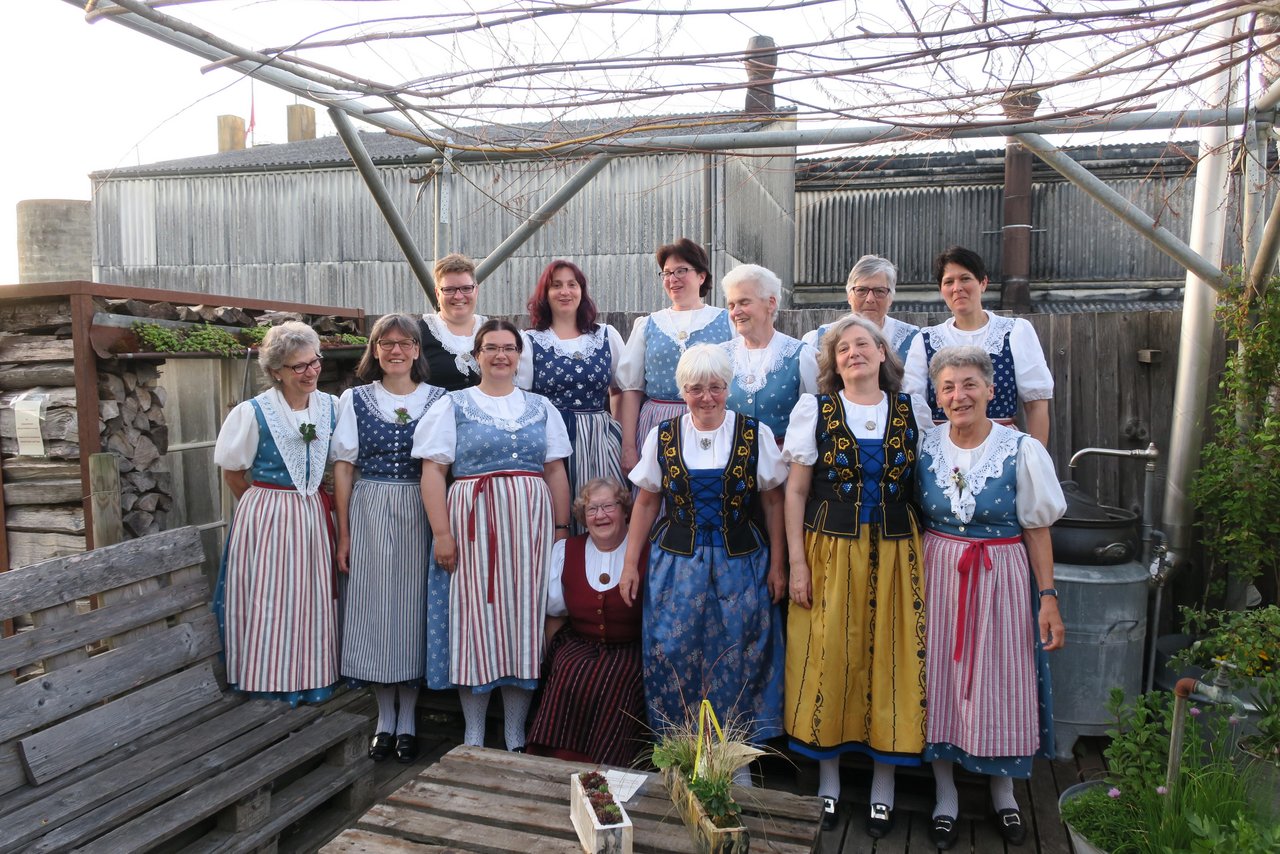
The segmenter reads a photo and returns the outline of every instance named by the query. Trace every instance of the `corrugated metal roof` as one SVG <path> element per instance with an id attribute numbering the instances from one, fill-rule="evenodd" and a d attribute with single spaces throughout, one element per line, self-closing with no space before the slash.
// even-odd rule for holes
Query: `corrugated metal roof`
<path id="1" fill-rule="evenodd" d="M 449 136 L 456 144 L 468 146 L 535 147 L 594 137 L 610 138 L 637 133 L 660 133 L 664 135 L 691 135 L 715 132 L 760 130 L 775 122 L 776 118 L 733 112 L 711 114 L 630 117 L 505 125 L 495 124 L 477 125 L 450 131 Z M 191 175 L 214 172 L 253 172 L 273 170 L 314 169 L 351 166 L 351 159 L 339 136 L 324 136 L 312 140 L 255 146 L 247 149 L 95 172 L 90 177 L 99 181 L 145 176 Z M 404 165 L 422 160 L 415 156 L 423 143 L 384 133 L 360 131 L 359 135 L 374 163 L 381 165 Z M 566 151 L 565 157 L 573 157 L 572 151 Z"/>

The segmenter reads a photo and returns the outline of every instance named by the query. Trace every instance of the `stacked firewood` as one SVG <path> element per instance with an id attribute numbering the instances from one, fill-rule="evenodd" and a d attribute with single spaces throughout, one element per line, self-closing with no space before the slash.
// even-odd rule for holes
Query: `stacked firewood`
<path id="1" fill-rule="evenodd" d="M 157 385 L 158 369 L 154 362 L 99 362 L 99 431 L 103 450 L 116 454 L 120 473 L 121 509 L 126 536 L 140 537 L 164 529 L 164 515 L 172 507 L 172 476 L 164 462 L 169 440 L 164 409 L 166 390 Z"/>

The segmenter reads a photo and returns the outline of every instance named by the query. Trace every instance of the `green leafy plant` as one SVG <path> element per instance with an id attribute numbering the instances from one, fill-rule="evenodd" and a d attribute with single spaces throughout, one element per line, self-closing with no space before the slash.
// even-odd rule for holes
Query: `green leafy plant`
<path id="1" fill-rule="evenodd" d="M 341 333 L 334 337 L 342 344 L 363 346 L 367 345 L 368 341 L 367 337 L 357 335 L 348 333 Z"/>
<path id="2" fill-rule="evenodd" d="M 170 327 L 139 321 L 133 324 L 132 329 L 145 349 L 155 352 L 182 353 L 214 353 L 224 356 L 238 356 L 244 353 L 245 348 L 230 331 L 224 328 L 206 324 L 189 327 Z"/>
<path id="3" fill-rule="evenodd" d="M 1202 451 L 1201 465 L 1190 487 L 1190 495 L 1200 514 L 1201 540 L 1207 561 L 1205 601 L 1221 594 L 1228 574 L 1244 584 L 1263 578 L 1273 593 L 1280 578 L 1280 469 L 1280 414 L 1276 410 L 1276 390 L 1280 385 L 1280 279 L 1273 279 L 1261 294 L 1252 294 L 1238 286 L 1222 293 L 1217 316 L 1228 338 L 1228 354 L 1217 400 L 1212 409 L 1214 434 Z"/>
<path id="4" fill-rule="evenodd" d="M 248 327 L 241 332 L 241 337 L 249 346 L 256 346 L 260 344 L 272 326 L 261 326 Z"/>
<path id="5" fill-rule="evenodd" d="M 1105 755 L 1109 770 L 1106 781 L 1065 803 L 1061 817 L 1096 846 L 1115 854 L 1163 854 L 1234 849 L 1203 847 L 1221 839 L 1231 839 L 1247 852 L 1275 850 L 1264 846 L 1272 833 L 1269 818 L 1258 815 L 1249 798 L 1251 775 L 1247 769 L 1242 773 L 1232 758 L 1237 722 L 1223 714 L 1208 715 L 1208 737 L 1202 736 L 1200 726 L 1187 722 L 1177 777 L 1170 784 L 1165 778 L 1173 709 L 1172 699 L 1166 694 L 1145 694 L 1125 706 L 1121 690 L 1115 689 L 1107 706 L 1118 720 Z M 1202 710 L 1192 706 L 1188 718 L 1202 718 Z M 1253 847 L 1256 838 L 1264 847 Z"/>

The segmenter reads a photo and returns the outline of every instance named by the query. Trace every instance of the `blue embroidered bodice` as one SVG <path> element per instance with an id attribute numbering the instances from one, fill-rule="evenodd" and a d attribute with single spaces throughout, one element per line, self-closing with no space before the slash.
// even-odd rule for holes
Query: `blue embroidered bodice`
<path id="1" fill-rule="evenodd" d="M 929 434 L 921 445 L 920 462 L 917 468 L 917 493 L 927 529 L 955 536 L 979 539 L 991 539 L 1018 536 L 1023 531 L 1017 516 L 1016 491 L 1017 451 L 1021 441 L 1028 437 L 1013 430 L 995 436 L 1000 445 L 991 448 L 964 477 L 975 503 L 973 518 L 966 522 L 956 516 L 947 490 L 949 485 L 954 487 L 953 470 L 942 453 L 939 435 Z"/>
<path id="2" fill-rule="evenodd" d="M 990 315 L 988 333 L 984 348 L 991 357 L 994 370 L 994 397 L 987 405 L 987 416 L 992 419 L 1012 420 L 1017 415 L 1018 401 L 1016 373 L 1011 346 L 1011 335 L 1014 327 L 1013 318 Z M 931 362 L 935 353 L 948 344 L 941 336 L 943 326 L 929 327 L 921 332 L 925 349 L 926 366 Z M 932 410 L 935 422 L 946 421 L 946 415 L 937 402 L 931 376 L 927 385 L 927 402 Z"/>
<path id="3" fill-rule="evenodd" d="M 377 404 L 374 387 L 370 384 L 354 388 L 352 398 L 359 439 L 359 449 L 356 465 L 363 477 L 400 481 L 417 481 L 421 475 L 421 460 L 411 456 L 414 431 L 422 413 L 445 392 L 434 386 L 426 402 L 416 416 L 402 424 L 397 420 L 388 420 Z"/>
<path id="4" fill-rule="evenodd" d="M 531 343 L 533 364 L 533 391 L 546 397 L 559 412 L 565 424 L 571 444 L 576 443 L 576 422 L 574 412 L 598 412 L 606 410 L 613 369 L 613 356 L 604 325 L 598 325 L 596 331 L 589 334 L 590 345 L 582 350 L 571 353 L 557 347 L 559 340 L 551 330 L 531 330 L 526 333 Z"/>
<path id="5" fill-rule="evenodd" d="M 734 334 L 726 311 L 721 310 L 712 321 L 700 329 L 693 332 L 682 342 L 668 336 L 659 326 L 652 316 L 648 317 L 645 329 L 645 374 L 645 394 L 648 398 L 672 401 L 680 401 L 680 391 L 675 379 L 675 371 L 679 358 L 687 347 L 702 343 L 717 344 L 731 340 Z"/>
<path id="6" fill-rule="evenodd" d="M 449 393 L 453 402 L 456 428 L 456 451 L 452 470 L 455 477 L 470 477 L 500 471 L 524 471 L 542 473 L 545 464 L 547 403 L 540 395 L 525 393 L 525 409 L 517 419 L 492 418 L 472 402 L 469 394 L 464 390 Z"/>
<path id="7" fill-rule="evenodd" d="M 315 426 L 316 438 L 309 442 L 305 441 L 289 414 L 277 411 L 269 390 L 250 400 L 258 429 L 258 449 L 250 471 L 250 480 L 295 489 L 304 494 L 314 494 L 323 479 L 333 429 L 336 424 L 336 409 L 331 396 L 320 392 L 318 422 Z"/>
<path id="8" fill-rule="evenodd" d="M 725 407 L 740 414 L 753 417 L 768 425 L 777 439 L 782 440 L 789 424 L 791 412 L 799 398 L 801 391 L 800 355 L 805 345 L 794 339 L 788 339 L 767 364 L 761 364 L 761 376 L 745 376 L 734 373 Z M 734 360 L 736 350 L 745 345 L 739 337 L 720 345 Z"/>

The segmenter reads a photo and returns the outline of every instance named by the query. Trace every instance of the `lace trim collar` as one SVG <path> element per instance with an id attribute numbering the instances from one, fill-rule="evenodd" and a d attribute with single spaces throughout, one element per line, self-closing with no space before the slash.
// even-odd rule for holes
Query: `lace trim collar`
<path id="1" fill-rule="evenodd" d="M 381 386 L 376 382 L 356 387 L 353 392 L 359 395 L 371 413 L 380 420 L 392 424 L 401 424 L 397 417 L 386 415 L 379 404 L 375 386 Z M 408 423 L 416 423 L 430 406 L 444 394 L 444 390 L 438 387 L 423 383 L 418 388 L 428 388 L 427 394 L 423 395 L 420 405 L 413 405 L 415 409 L 409 409 L 410 417 Z"/>
<path id="2" fill-rule="evenodd" d="M 583 334 L 574 339 L 562 340 L 549 328 L 545 330 L 526 330 L 529 339 L 544 349 L 550 350 L 565 359 L 580 358 L 593 354 L 606 344 L 606 333 L 604 324 L 598 324 L 594 332 Z"/>
<path id="3" fill-rule="evenodd" d="M 931 460 L 929 470 L 933 473 L 936 484 L 950 502 L 953 515 L 962 523 L 970 523 L 976 508 L 976 496 L 983 492 L 988 481 L 1002 474 L 1005 461 L 1017 453 L 1021 435 L 1017 430 L 993 422 L 991 431 L 981 449 L 981 456 L 968 471 L 960 475 L 953 456 L 958 450 L 949 439 L 950 425 L 945 423 L 927 432 L 922 442 L 921 453 L 929 456 Z"/>
<path id="4" fill-rule="evenodd" d="M 665 335 L 678 343 L 683 347 L 687 338 L 694 333 L 704 328 L 716 319 L 724 310 L 715 306 L 705 305 L 699 309 L 691 311 L 675 311 L 669 308 L 652 313 L 649 317 Z M 683 331 L 684 337 L 679 336 Z"/>
<path id="5" fill-rule="evenodd" d="M 776 372 L 804 346 L 801 341 L 775 331 L 759 362 L 755 362 L 749 354 L 762 351 L 750 351 L 746 348 L 744 339 L 739 336 L 722 345 L 727 350 L 734 368 L 734 378 L 743 390 L 750 393 L 758 392 L 766 386 L 769 377 Z"/>
<path id="6" fill-rule="evenodd" d="M 483 410 L 467 389 L 449 393 L 455 405 L 469 421 L 484 424 L 506 432 L 516 432 L 544 418 L 545 408 L 542 396 L 518 389 L 514 392 L 523 395 L 524 410 L 517 418 L 511 419 L 496 417 Z"/>
<path id="7" fill-rule="evenodd" d="M 277 390 L 269 389 L 255 398 L 295 488 L 302 495 L 312 495 L 317 491 L 323 478 L 333 424 L 333 399 L 329 394 L 317 391 L 312 393 L 307 418 L 314 417 L 316 438 L 310 442 L 305 441 L 293 416 Z"/>
<path id="8" fill-rule="evenodd" d="M 886 315 L 883 328 L 890 345 L 895 350 L 899 348 L 902 342 L 908 337 L 919 328 L 914 326 Z"/>
<path id="9" fill-rule="evenodd" d="M 475 331 L 488 319 L 485 315 L 474 314 L 472 332 L 467 335 L 457 335 L 451 332 L 437 313 L 423 314 L 423 320 L 429 331 L 438 341 L 442 348 L 454 356 L 455 365 L 462 376 L 470 374 L 480 375 L 479 367 L 477 362 L 470 352 L 473 346 Z"/>
<path id="10" fill-rule="evenodd" d="M 981 346 L 990 356 L 998 355 L 1003 351 L 1005 339 L 1016 323 L 1014 318 L 997 315 L 987 311 L 988 322 L 986 326 L 986 333 Z M 954 328 L 954 319 L 950 319 L 942 324 L 928 328 L 923 332 L 929 336 L 930 347 L 935 351 L 955 343 L 952 339 L 959 334 Z"/>

